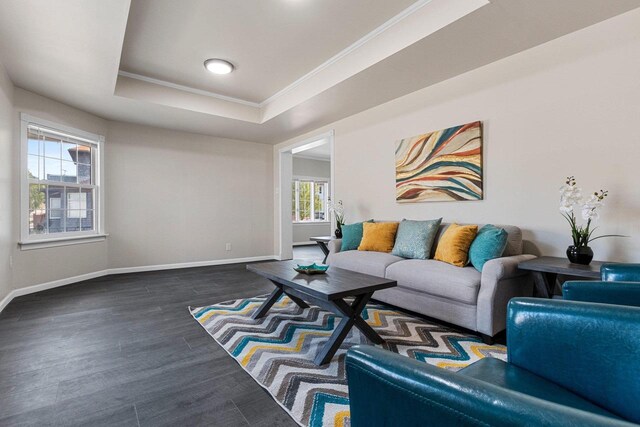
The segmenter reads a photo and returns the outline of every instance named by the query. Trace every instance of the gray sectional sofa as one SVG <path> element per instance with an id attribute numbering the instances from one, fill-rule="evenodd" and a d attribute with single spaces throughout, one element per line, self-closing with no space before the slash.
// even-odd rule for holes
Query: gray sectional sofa
<path id="1" fill-rule="evenodd" d="M 434 259 L 420 260 L 402 258 L 387 253 L 359 251 L 355 250 L 340 252 L 341 240 L 335 239 L 329 242 L 329 254 L 327 263 L 333 266 L 376 276 L 389 278 L 397 281 L 398 287 L 376 292 L 372 298 L 395 306 L 454 324 L 480 333 L 485 342 L 492 342 L 492 338 L 506 328 L 506 306 L 511 298 L 519 296 L 531 296 L 533 291 L 533 280 L 529 273 L 518 269 L 518 263 L 536 257 L 523 254 L 522 232 L 517 226 L 497 225 L 508 232 L 507 246 L 502 257 L 488 261 L 483 268 L 482 274 L 471 266 L 461 268 Z M 432 250 L 432 258 L 440 236 L 448 224 L 441 225 Z"/>

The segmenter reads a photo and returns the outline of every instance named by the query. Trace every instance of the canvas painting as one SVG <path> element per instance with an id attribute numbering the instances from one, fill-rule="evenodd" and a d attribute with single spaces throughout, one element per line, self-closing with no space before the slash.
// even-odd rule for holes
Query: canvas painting
<path id="1" fill-rule="evenodd" d="M 397 141 L 395 154 L 396 168 L 396 200 L 402 203 L 439 201 L 460 201 L 483 200 L 482 140 L 482 125 L 480 121 L 453 127 Z"/>

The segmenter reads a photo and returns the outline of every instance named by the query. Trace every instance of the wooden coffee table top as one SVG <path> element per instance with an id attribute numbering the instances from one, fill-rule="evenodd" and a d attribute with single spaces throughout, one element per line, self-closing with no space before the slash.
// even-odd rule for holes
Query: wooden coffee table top
<path id="1" fill-rule="evenodd" d="M 296 272 L 293 268 L 298 264 L 294 261 L 280 261 L 276 262 L 260 263 L 246 265 L 248 270 L 254 272 L 264 277 L 320 299 L 327 300 L 333 300 L 363 294 L 397 286 L 397 282 L 393 280 L 377 277 L 335 267 L 330 267 L 326 274 L 307 275 Z"/>

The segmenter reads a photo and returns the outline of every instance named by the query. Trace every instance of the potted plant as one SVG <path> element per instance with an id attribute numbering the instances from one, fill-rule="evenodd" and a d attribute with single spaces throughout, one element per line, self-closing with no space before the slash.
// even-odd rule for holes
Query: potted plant
<path id="1" fill-rule="evenodd" d="M 329 210 L 334 216 L 336 220 L 336 225 L 337 227 L 335 231 L 335 238 L 342 238 L 342 225 L 344 225 L 344 210 L 342 200 L 339 200 L 336 205 L 331 201 L 329 201 Z"/>
<path id="2" fill-rule="evenodd" d="M 602 190 L 592 193 L 585 202 L 582 197 L 582 190 L 577 185 L 575 177 L 567 177 L 564 185 L 560 189 L 560 211 L 570 225 L 573 244 L 567 248 L 566 254 L 570 262 L 578 264 L 587 265 L 592 261 L 594 253 L 588 244 L 595 240 L 606 237 L 626 237 L 624 236 L 611 234 L 592 237 L 597 227 L 591 228 L 592 222 L 599 219 L 598 209 L 604 206 L 604 202 L 608 195 L 608 191 Z M 582 219 L 587 221 L 586 225 L 578 225 L 574 211 L 575 206 L 580 207 Z"/>

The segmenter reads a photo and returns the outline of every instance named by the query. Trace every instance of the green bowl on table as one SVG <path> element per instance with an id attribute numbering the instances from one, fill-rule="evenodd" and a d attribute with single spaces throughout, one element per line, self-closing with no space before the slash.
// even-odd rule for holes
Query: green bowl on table
<path id="1" fill-rule="evenodd" d="M 316 274 L 321 274 L 326 273 L 330 265 L 319 264 L 313 263 L 311 264 L 297 264 L 297 266 L 293 269 L 299 273 L 311 275 Z"/>

